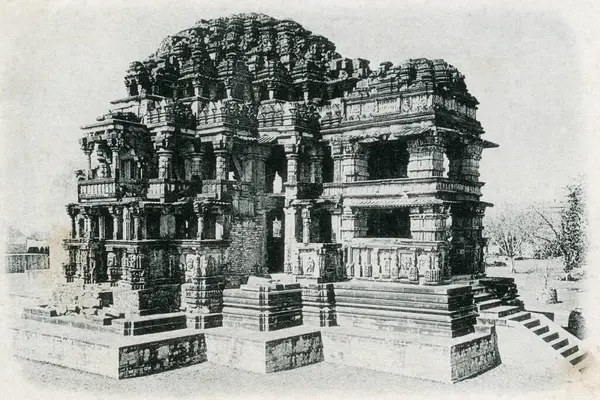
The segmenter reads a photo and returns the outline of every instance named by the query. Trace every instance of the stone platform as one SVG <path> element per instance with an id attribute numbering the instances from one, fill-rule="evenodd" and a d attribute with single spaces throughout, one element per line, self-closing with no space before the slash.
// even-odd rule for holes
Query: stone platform
<path id="1" fill-rule="evenodd" d="M 479 328 L 474 332 L 457 338 L 440 337 L 354 328 L 332 327 L 322 329 L 322 333 L 325 361 L 341 365 L 357 367 L 417 378 L 448 383 L 453 383 L 484 372 L 501 364 L 495 328 Z"/>
<path id="2" fill-rule="evenodd" d="M 118 379 L 142 376 L 196 364 L 206 361 L 206 346 L 204 334 L 192 329 L 182 329 L 139 336 L 123 336 L 111 332 L 87 330 L 76 327 L 29 320 L 22 320 L 11 327 L 13 335 L 13 348 L 16 356 L 37 361 L 44 362 Z"/>
<path id="3" fill-rule="evenodd" d="M 214 328 L 205 332 L 208 361 L 236 369 L 241 369 L 263 374 L 293 369 L 323 361 L 323 346 L 320 330 L 310 327 L 298 326 L 281 330 L 266 332 L 229 328 Z"/>
<path id="4" fill-rule="evenodd" d="M 375 282 L 356 279 L 350 281 L 334 283 L 335 305 L 337 324 L 341 326 L 415 334 L 449 337 L 457 337 L 472 333 L 477 313 L 473 301 L 473 294 L 469 285 L 424 286 L 387 282 Z"/>

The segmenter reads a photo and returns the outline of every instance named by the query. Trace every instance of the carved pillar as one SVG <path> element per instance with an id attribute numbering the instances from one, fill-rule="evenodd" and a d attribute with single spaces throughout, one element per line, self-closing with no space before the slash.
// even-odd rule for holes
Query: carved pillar
<path id="1" fill-rule="evenodd" d="M 101 213 L 100 213 L 98 217 L 98 221 L 99 235 L 98 234 L 99 239 L 105 239 L 106 229 L 105 219 L 105 215 Z"/>
<path id="2" fill-rule="evenodd" d="M 112 178 L 117 179 L 119 178 L 120 164 L 120 159 L 119 152 L 120 148 L 117 146 L 113 146 L 109 149 L 111 149 L 112 159 Z"/>
<path id="3" fill-rule="evenodd" d="M 202 240 L 203 236 L 204 226 L 204 206 L 200 203 L 194 203 L 194 213 L 196 214 L 197 220 L 197 240 Z"/>
<path id="4" fill-rule="evenodd" d="M 342 240 L 345 241 L 354 238 L 360 237 L 364 237 L 367 231 L 366 216 L 361 210 L 354 210 L 349 207 L 345 207 L 341 216 L 341 220 L 342 224 L 341 229 Z"/>
<path id="5" fill-rule="evenodd" d="M 219 149 L 214 151 L 215 157 L 216 180 L 228 180 L 228 151 L 225 149 Z"/>
<path id="6" fill-rule="evenodd" d="M 294 145 L 285 145 L 285 150 L 287 162 L 287 179 L 286 184 L 293 185 L 297 183 L 298 179 L 298 171 L 299 173 L 298 166 L 299 168 L 298 161 L 299 157 L 298 150 L 298 146 Z"/>
<path id="7" fill-rule="evenodd" d="M 67 207 L 67 212 L 71 220 L 71 238 L 77 238 L 78 236 L 77 226 L 76 222 L 77 210 L 73 207 L 70 205 L 68 206 Z"/>
<path id="8" fill-rule="evenodd" d="M 131 213 L 131 214 L 133 218 L 133 227 L 132 238 L 133 240 L 137 240 L 141 239 L 140 234 L 140 222 L 141 214 L 139 209 L 137 208 L 132 208 Z"/>
<path id="9" fill-rule="evenodd" d="M 113 219 L 113 240 L 118 240 L 121 235 L 121 216 L 122 210 L 120 207 L 112 206 L 108 209 Z"/>
<path id="10" fill-rule="evenodd" d="M 342 173 L 343 145 L 338 142 L 335 143 L 331 143 L 331 151 L 333 162 L 333 182 L 343 182 Z"/>
<path id="11" fill-rule="evenodd" d="M 367 157 L 361 144 L 357 143 L 347 143 L 349 144 L 344 144 L 341 162 L 342 172 L 342 182 L 351 182 L 364 180 L 368 179 Z"/>
<path id="12" fill-rule="evenodd" d="M 169 150 L 163 148 L 157 151 L 159 159 L 158 160 L 158 176 L 160 179 L 169 180 L 172 178 L 172 161 L 173 151 Z"/>
<path id="13" fill-rule="evenodd" d="M 311 159 L 310 180 L 313 183 L 322 183 L 322 169 L 323 157 L 320 153 L 315 155 L 311 156 L 310 161 Z"/>
<path id="14" fill-rule="evenodd" d="M 306 244 L 310 243 L 310 239 L 311 217 L 311 209 L 308 205 L 302 209 L 301 217 L 302 216 L 303 229 L 302 232 L 303 243 Z"/>
<path id="15" fill-rule="evenodd" d="M 297 224 L 297 214 L 298 210 L 293 207 L 288 207 L 284 209 L 285 216 L 284 229 L 284 245 L 285 243 L 284 261 L 285 269 L 286 271 L 291 270 L 291 265 L 296 261 L 292 259 L 292 251 L 294 246 L 297 242 L 296 226 Z"/>
<path id="16" fill-rule="evenodd" d="M 131 240 L 131 213 L 129 208 L 125 207 L 123 208 L 122 221 L 122 227 L 123 225 L 122 232 L 123 240 Z"/>
<path id="17" fill-rule="evenodd" d="M 191 176 L 197 176 L 201 179 L 203 175 L 202 166 L 202 162 L 203 154 L 199 152 L 195 152 L 191 154 Z"/>
<path id="18" fill-rule="evenodd" d="M 444 149 L 441 137 L 434 135 L 427 135 L 408 142 L 409 160 L 407 174 L 409 178 L 432 177 L 442 177 L 444 169 Z"/>
<path id="19" fill-rule="evenodd" d="M 91 155 L 93 151 L 92 149 L 86 148 L 84 151 L 85 156 L 86 154 L 87 160 L 87 176 L 88 178 L 92 178 L 92 168 Z"/>
<path id="20" fill-rule="evenodd" d="M 442 205 L 430 205 L 432 206 L 420 207 L 411 207 L 410 212 L 410 221 L 411 237 L 413 240 L 426 241 L 445 241 L 447 232 L 446 225 L 446 221 L 448 216 L 446 208 Z"/>

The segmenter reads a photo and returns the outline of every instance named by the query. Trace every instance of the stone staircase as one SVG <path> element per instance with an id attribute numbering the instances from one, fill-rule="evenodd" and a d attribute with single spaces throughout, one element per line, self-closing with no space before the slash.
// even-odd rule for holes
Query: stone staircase
<path id="1" fill-rule="evenodd" d="M 575 370 L 582 372 L 590 365 L 590 354 L 581 341 L 544 315 L 522 310 L 507 309 L 511 306 L 500 306 L 495 308 L 490 309 L 480 312 L 480 316 L 477 322 L 488 323 L 493 320 L 495 325 L 503 325 L 513 327 L 519 327 L 529 331 L 545 342 L 550 347 L 559 354 L 572 365 Z"/>
<path id="2" fill-rule="evenodd" d="M 500 300 L 497 294 L 489 290 L 489 286 L 476 283 L 471 287 L 474 294 L 474 301 L 479 313 L 477 320 L 478 324 L 504 326 L 525 329 L 538 337 L 567 361 L 576 371 L 583 372 L 590 364 L 590 353 L 584 347 L 582 342 L 559 325 L 542 314 L 534 313 L 524 310 L 522 305 L 514 295 Z"/>

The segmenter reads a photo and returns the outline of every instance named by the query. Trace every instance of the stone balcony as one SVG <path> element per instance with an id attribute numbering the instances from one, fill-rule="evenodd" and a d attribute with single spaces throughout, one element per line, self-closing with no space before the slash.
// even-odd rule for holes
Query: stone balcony
<path id="1" fill-rule="evenodd" d="M 392 281 L 407 283 L 416 283 L 434 284 L 448 281 L 450 277 L 450 271 L 448 267 L 448 243 L 444 241 L 420 241 L 409 239 L 385 238 L 355 238 L 346 243 L 344 257 L 347 277 L 373 280 Z"/>
<path id="2" fill-rule="evenodd" d="M 373 198 L 378 198 L 394 196 L 409 196 L 441 194 L 445 195 L 447 200 L 454 200 L 459 196 L 467 200 L 478 200 L 481 195 L 481 187 L 484 184 L 480 182 L 472 182 L 458 181 L 447 178 L 439 177 L 432 177 L 428 178 L 399 178 L 375 180 L 370 180 L 350 182 L 343 182 L 324 183 L 322 197 L 336 199 L 342 196 L 346 199 Z"/>
<path id="3" fill-rule="evenodd" d="M 113 199 L 127 195 L 137 194 L 141 192 L 144 186 L 143 181 L 131 179 L 99 178 L 94 178 L 92 179 L 80 180 L 78 183 L 78 197 L 80 202 L 81 201 L 107 199 Z"/>

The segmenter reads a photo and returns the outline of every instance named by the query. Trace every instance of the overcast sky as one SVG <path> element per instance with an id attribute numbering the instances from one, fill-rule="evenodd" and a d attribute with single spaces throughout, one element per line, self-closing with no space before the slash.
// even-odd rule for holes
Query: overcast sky
<path id="1" fill-rule="evenodd" d="M 246 11 L 262 12 L 277 18 L 291 18 L 313 32 L 327 37 L 336 44 L 339 53 L 348 58 L 362 57 L 370 60 L 373 69 L 382 61 L 397 63 L 409 58 L 443 58 L 464 73 L 469 90 L 480 102 L 478 117 L 486 131 L 485 138 L 501 145 L 498 149 L 484 150 L 481 166 L 481 180 L 485 181 L 483 200 L 493 203 L 547 201 L 562 197 L 562 188 L 584 169 L 585 155 L 583 94 L 585 86 L 581 75 L 583 48 L 580 29 L 572 18 L 549 7 L 501 9 L 470 6 L 449 8 L 442 2 L 425 2 L 430 5 L 417 7 L 415 2 L 403 0 L 403 6 L 392 6 L 386 2 L 356 3 L 350 6 L 337 2 L 307 0 L 295 3 L 273 2 L 220 3 L 195 1 L 137 3 L 117 1 L 101 2 L 50 2 L 53 6 L 18 8 L 14 3 L 4 15 L 5 32 L 1 39 L 0 48 L 5 50 L 1 74 L 2 102 L 3 209 L 4 223 L 20 226 L 25 233 L 34 230 L 48 231 L 58 224 L 69 224 L 64 204 L 76 200 L 74 169 L 85 168 L 85 161 L 78 144 L 79 126 L 93 122 L 110 107 L 109 101 L 126 96 L 123 78 L 129 62 L 143 59 L 154 52 L 163 38 L 193 25 L 195 21 Z"/>

